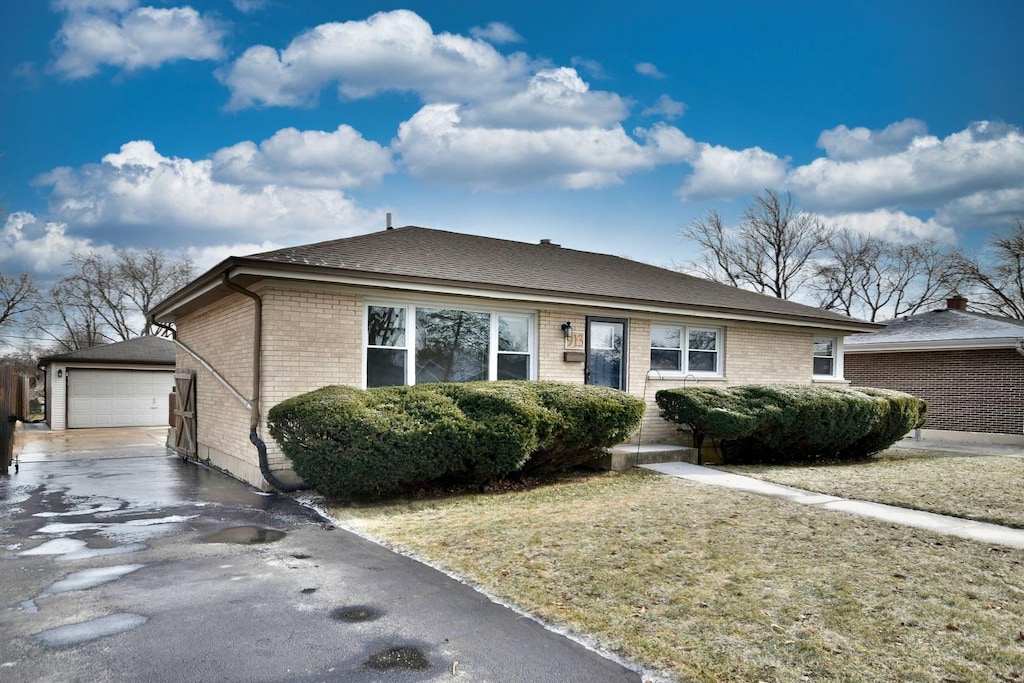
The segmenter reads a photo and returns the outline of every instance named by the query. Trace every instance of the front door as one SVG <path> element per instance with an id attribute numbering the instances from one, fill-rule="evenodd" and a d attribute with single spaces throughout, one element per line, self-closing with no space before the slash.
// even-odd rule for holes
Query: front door
<path id="1" fill-rule="evenodd" d="M 626 376 L 627 320 L 618 318 L 588 317 L 586 323 L 586 364 L 585 375 L 587 384 L 606 386 L 622 390 L 626 390 Z"/>

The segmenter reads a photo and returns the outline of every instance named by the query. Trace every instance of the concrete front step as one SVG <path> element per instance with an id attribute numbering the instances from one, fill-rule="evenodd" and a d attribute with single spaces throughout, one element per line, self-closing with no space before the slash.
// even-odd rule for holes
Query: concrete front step
<path id="1" fill-rule="evenodd" d="M 697 450 L 690 447 L 662 444 L 620 444 L 613 447 L 603 456 L 596 463 L 599 468 L 623 471 L 635 466 L 671 462 L 697 463 Z"/>

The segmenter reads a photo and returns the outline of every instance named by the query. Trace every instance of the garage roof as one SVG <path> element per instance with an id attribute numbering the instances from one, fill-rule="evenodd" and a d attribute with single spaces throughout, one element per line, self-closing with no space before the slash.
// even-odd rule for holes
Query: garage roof
<path id="1" fill-rule="evenodd" d="M 169 339 L 152 336 L 147 336 L 126 341 L 113 343 L 41 358 L 39 364 L 43 366 L 56 362 L 64 363 L 71 362 L 87 362 L 91 364 L 110 364 L 114 365 L 129 364 L 174 365 L 176 358 L 175 343 Z"/>

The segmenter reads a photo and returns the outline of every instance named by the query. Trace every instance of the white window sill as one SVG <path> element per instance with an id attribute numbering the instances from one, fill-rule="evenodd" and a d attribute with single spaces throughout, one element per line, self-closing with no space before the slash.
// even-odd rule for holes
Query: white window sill
<path id="1" fill-rule="evenodd" d="M 685 373 L 674 371 L 660 371 L 651 369 L 648 373 L 649 379 L 673 380 L 702 381 L 726 381 L 724 375 L 712 374 Z"/>

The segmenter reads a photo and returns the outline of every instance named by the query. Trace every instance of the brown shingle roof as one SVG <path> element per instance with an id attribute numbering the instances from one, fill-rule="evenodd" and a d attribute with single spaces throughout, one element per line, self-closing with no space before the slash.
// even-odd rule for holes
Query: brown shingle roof
<path id="1" fill-rule="evenodd" d="M 174 342 L 168 339 L 154 336 L 147 336 L 138 338 L 41 358 L 38 364 L 45 365 L 55 362 L 84 362 L 102 364 L 140 364 L 175 365 L 176 349 Z"/>
<path id="2" fill-rule="evenodd" d="M 266 266 L 379 279 L 450 285 L 480 291 L 518 292 L 523 298 L 560 296 L 635 305 L 639 307 L 662 306 L 728 314 L 776 318 L 785 321 L 866 331 L 877 329 L 877 325 L 778 298 L 766 296 L 616 256 L 576 250 L 549 244 L 536 244 L 409 226 L 352 237 L 286 248 L 227 260 L 199 279 L 210 283 L 214 276 L 238 266 Z M 166 320 L 188 287 L 153 309 Z"/>

